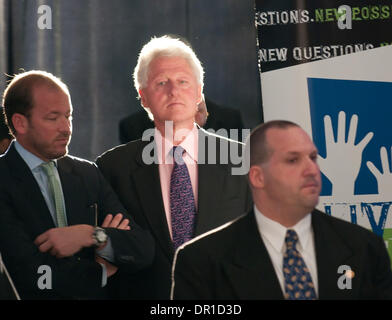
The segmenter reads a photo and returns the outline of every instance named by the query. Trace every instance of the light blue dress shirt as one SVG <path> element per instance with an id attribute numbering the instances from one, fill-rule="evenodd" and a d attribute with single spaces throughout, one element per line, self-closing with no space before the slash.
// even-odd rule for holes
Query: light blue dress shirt
<path id="1" fill-rule="evenodd" d="M 51 194 L 49 182 L 48 178 L 44 170 L 41 166 L 45 162 L 24 148 L 15 140 L 15 147 L 17 151 L 29 167 L 39 186 L 42 194 L 44 198 L 54 222 L 55 226 L 58 226 L 57 222 L 55 205 Z M 64 205 L 65 201 L 64 200 L 63 192 L 59 175 L 57 169 L 57 160 L 53 160 L 56 166 L 54 172 L 56 179 L 60 182 L 60 186 L 63 199 L 62 204 L 63 202 L 66 223 L 67 222 L 66 213 L 66 209 Z"/>

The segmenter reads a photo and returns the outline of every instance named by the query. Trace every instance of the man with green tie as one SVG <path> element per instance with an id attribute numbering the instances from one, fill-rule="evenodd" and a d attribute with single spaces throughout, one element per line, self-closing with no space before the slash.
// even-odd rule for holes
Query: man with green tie
<path id="1" fill-rule="evenodd" d="M 111 277 L 115 279 L 119 269 L 131 273 L 140 270 L 151 262 L 154 250 L 151 236 L 133 222 L 110 187 L 94 164 L 88 161 L 67 155 L 72 132 L 72 106 L 68 89 L 62 81 L 49 73 L 41 71 L 30 71 L 15 76 L 4 92 L 3 104 L 6 121 L 15 139 L 5 154 L 0 159 L 0 249 L 5 263 L 22 299 L 92 299 L 109 298 Z"/>

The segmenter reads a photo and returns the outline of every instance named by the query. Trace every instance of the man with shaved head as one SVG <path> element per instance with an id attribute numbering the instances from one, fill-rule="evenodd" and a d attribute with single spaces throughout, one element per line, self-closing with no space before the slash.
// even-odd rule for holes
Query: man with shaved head
<path id="1" fill-rule="evenodd" d="M 276 120 L 260 125 L 253 130 L 247 142 L 247 146 L 250 150 L 248 179 L 254 202 L 253 210 L 246 214 L 181 246 L 176 253 L 173 270 L 171 298 L 177 299 L 310 299 L 392 299 L 392 276 L 389 256 L 382 238 L 361 227 L 330 216 L 315 209 L 318 202 L 321 186 L 321 177 L 317 160 L 318 152 L 308 134 L 296 124 L 288 121 Z"/>

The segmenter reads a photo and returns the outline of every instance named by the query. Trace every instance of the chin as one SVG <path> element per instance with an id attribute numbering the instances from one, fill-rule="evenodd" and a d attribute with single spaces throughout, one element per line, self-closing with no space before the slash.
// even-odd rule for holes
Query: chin
<path id="1" fill-rule="evenodd" d="M 307 203 L 308 206 L 310 211 L 312 211 L 317 206 L 319 202 L 318 197 L 317 199 L 311 200 Z"/>
<path id="2" fill-rule="evenodd" d="M 59 159 L 67 155 L 68 153 L 68 149 L 64 149 L 66 150 L 60 150 L 56 152 L 54 152 L 50 154 L 50 158 L 48 159 Z"/>

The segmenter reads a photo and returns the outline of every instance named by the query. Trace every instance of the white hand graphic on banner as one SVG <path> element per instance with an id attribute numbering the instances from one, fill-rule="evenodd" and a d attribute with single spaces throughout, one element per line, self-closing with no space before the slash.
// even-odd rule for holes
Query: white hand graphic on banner
<path id="1" fill-rule="evenodd" d="M 373 136 L 373 132 L 369 132 L 356 146 L 355 142 L 358 120 L 358 115 L 353 115 L 350 121 L 350 125 L 348 134 L 347 143 L 345 138 L 346 126 L 346 115 L 344 111 L 340 111 L 338 117 L 338 123 L 337 142 L 335 142 L 331 119 L 328 115 L 324 117 L 324 124 L 326 144 L 326 158 L 318 157 L 320 168 L 324 175 L 329 179 L 332 184 L 332 195 L 343 199 L 348 196 L 354 196 L 354 191 L 355 181 L 359 172 L 362 160 L 362 152 Z"/>
<path id="2" fill-rule="evenodd" d="M 380 150 L 380 155 L 382 167 L 382 174 L 377 168 L 371 161 L 367 161 L 367 166 L 369 170 L 370 170 L 377 180 L 378 188 L 378 193 L 381 195 L 385 195 L 390 194 L 392 187 L 392 173 L 390 169 L 388 158 L 387 151 L 385 147 L 381 147 Z M 392 146 L 391 148 L 391 161 L 392 159 Z"/>

